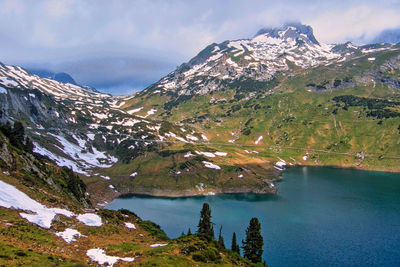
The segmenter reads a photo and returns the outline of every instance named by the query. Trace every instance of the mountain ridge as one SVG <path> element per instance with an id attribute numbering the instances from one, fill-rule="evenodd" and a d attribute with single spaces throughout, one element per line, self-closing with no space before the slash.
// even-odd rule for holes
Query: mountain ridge
<path id="1" fill-rule="evenodd" d="M 1 64 L 0 83 L 3 87 L 0 93 L 1 120 L 22 120 L 35 145 L 35 151 L 47 156 L 62 166 L 68 166 L 80 173 L 100 204 L 122 194 L 131 193 L 173 196 L 241 192 L 276 193 L 275 182 L 286 165 L 328 165 L 369 169 L 398 171 L 393 165 L 396 147 L 397 107 L 385 100 L 397 102 L 400 83 L 396 75 L 400 68 L 399 46 L 377 44 L 358 46 L 348 43 L 333 46 L 313 42 L 309 26 L 289 26 L 272 31 L 280 38 L 271 36 L 269 30 L 255 37 L 210 45 L 187 63 L 143 91 L 130 96 L 117 97 L 88 90 L 81 86 L 61 83 L 29 74 L 23 68 Z M 364 132 L 358 133 L 348 121 L 359 121 L 364 124 L 360 130 L 369 128 L 384 136 L 381 147 L 360 137 Z M 371 159 L 359 161 L 358 154 L 373 158 L 383 152 L 393 159 L 387 166 Z M 373 128 L 374 120 L 380 120 L 382 127 Z M 359 98 L 354 99 L 342 96 L 354 94 Z M 331 155 L 331 159 L 322 157 L 319 153 Z M 381 102 L 379 106 L 367 103 Z M 300 148 L 296 153 L 287 151 Z"/>

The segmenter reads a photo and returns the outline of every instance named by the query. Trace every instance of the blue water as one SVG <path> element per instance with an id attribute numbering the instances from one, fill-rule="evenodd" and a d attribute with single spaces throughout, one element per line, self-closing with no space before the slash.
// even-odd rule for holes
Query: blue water
<path id="1" fill-rule="evenodd" d="M 112 209 L 126 208 L 134 212 L 144 219 L 153 221 L 160 225 L 170 237 L 176 237 L 189 228 L 195 232 L 202 204 L 206 202 L 210 204 L 217 234 L 221 225 L 227 248 L 229 248 L 233 231 L 237 232 L 238 240 L 242 240 L 251 217 L 258 217 L 261 223 L 264 240 L 264 258 L 270 266 L 400 266 L 400 174 L 395 174 L 326 168 L 315 168 L 306 167 L 289 169 L 283 173 L 283 181 L 278 184 L 279 195 L 229 194 L 201 197 L 179 198 L 167 198 L 136 196 L 120 198 L 115 200 L 106 207 Z"/>

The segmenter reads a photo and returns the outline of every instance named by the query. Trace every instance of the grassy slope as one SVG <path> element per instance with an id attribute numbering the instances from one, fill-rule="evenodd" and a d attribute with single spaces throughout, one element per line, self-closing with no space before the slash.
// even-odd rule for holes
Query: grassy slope
<path id="1" fill-rule="evenodd" d="M 3 163 L 0 167 L 0 180 L 13 185 L 34 199 L 50 207 L 62 207 L 73 211 L 77 214 L 87 212 L 94 212 L 102 217 L 103 225 L 99 227 L 91 227 L 81 224 L 74 218 L 68 218 L 58 214 L 55 218 L 50 229 L 44 229 L 32 224 L 20 217 L 19 211 L 0 207 L 0 266 L 87 266 L 92 264 L 86 255 L 87 249 L 100 248 L 106 250 L 107 255 L 126 257 L 135 257 L 135 264 L 142 266 L 152 266 L 156 265 L 171 266 L 212 266 L 216 265 L 233 266 L 240 264 L 244 266 L 251 266 L 250 263 L 229 251 L 218 250 L 215 242 L 209 242 L 196 235 L 180 239 L 170 240 L 160 228 L 151 222 L 142 220 L 133 213 L 126 211 L 95 210 L 86 208 L 69 193 L 67 188 L 60 190 L 54 183 L 46 184 L 38 178 L 40 175 L 51 174 L 52 179 L 61 183 L 66 177 L 60 172 L 60 168 L 47 161 L 35 159 L 27 153 L 9 144 L 4 136 L 0 133 L 1 145 L 6 144 L 8 151 L 2 150 L 3 156 L 7 154 L 13 157 L 16 163 L 12 167 L 8 167 Z M 55 234 L 67 228 L 77 229 L 84 236 L 69 244 Z M 41 166 L 37 173 L 23 171 L 27 166 Z M 150 244 L 165 243 L 169 246 L 151 249 Z M 125 228 L 125 222 L 135 223 L 136 229 Z M 129 263 L 119 261 L 115 266 L 131 265 Z M 188 252 L 187 247 L 191 247 L 193 249 Z"/>
<path id="2" fill-rule="evenodd" d="M 308 165 L 344 167 L 384 171 L 400 172 L 400 136 L 398 128 L 400 124 L 400 117 L 377 119 L 367 116 L 369 109 L 361 106 L 350 106 L 345 109 L 342 103 L 338 103 L 333 100 L 334 96 L 349 95 L 370 98 L 400 101 L 400 91 L 373 79 L 373 75 L 379 73 L 381 65 L 399 52 L 387 51 L 364 55 L 346 62 L 304 70 L 295 67 L 291 76 L 279 75 L 279 82 L 272 94 L 268 93 L 269 84 L 265 85 L 266 89 L 253 92 L 253 97 L 239 99 L 234 95 L 243 94 L 240 88 L 227 89 L 192 98 L 181 102 L 170 110 L 163 109 L 164 103 L 172 100 L 171 96 L 163 95 L 140 95 L 127 101 L 123 108 L 127 110 L 144 106 L 143 115 L 149 108 L 155 108 L 158 112 L 151 118 L 176 123 L 184 123 L 206 135 L 211 142 L 206 145 L 198 145 L 170 144 L 158 147 L 158 151 L 171 151 L 167 156 L 152 152 L 138 157 L 128 164 L 119 163 L 109 169 L 99 171 L 111 177 L 111 182 L 94 177 L 84 178 L 97 201 L 109 200 L 123 193 L 137 193 L 157 195 L 178 196 L 225 192 L 277 192 L 268 186 L 269 181 L 279 178 L 279 172 L 273 167 L 273 163 L 282 159 L 293 165 Z M 229 156 L 203 159 L 187 159 L 182 156 L 187 152 L 196 150 L 203 151 L 227 151 Z M 350 81 L 346 88 L 317 90 L 307 85 L 334 84 L 335 80 Z M 200 160 L 207 160 L 222 167 L 221 171 L 206 169 Z M 381 74 L 387 77 L 398 77 L 399 70 Z M 356 154 L 360 152 L 366 152 L 364 160 Z M 197 189 L 198 184 L 204 184 L 205 191 Z M 107 188 L 111 184 L 116 187 L 118 192 Z M 135 171 L 139 173 L 134 179 L 129 175 Z M 262 135 L 262 140 L 256 145 L 255 141 Z M 369 57 L 376 57 L 375 61 L 368 60 Z M 400 106 L 392 109 L 399 112 Z M 243 179 L 238 178 L 240 174 L 244 175 Z M 307 160 L 302 159 L 307 154 Z"/>
<path id="3" fill-rule="evenodd" d="M 163 118 L 174 122 L 189 121 L 195 127 L 204 131 L 211 141 L 215 149 L 232 151 L 255 150 L 261 153 L 253 156 L 262 160 L 277 161 L 279 157 L 294 164 L 315 165 L 327 165 L 386 171 L 400 171 L 400 137 L 399 133 L 400 117 L 378 120 L 367 116 L 367 110 L 362 107 L 350 107 L 346 110 L 337 106 L 332 97 L 340 95 L 352 95 L 370 98 L 400 100 L 400 91 L 372 79 L 373 70 L 377 69 L 391 57 L 399 53 L 391 51 L 369 54 L 341 64 L 335 64 L 299 72 L 293 77 L 282 78 L 272 95 L 261 94 L 249 100 L 233 100 L 234 90 L 227 90 L 193 98 L 173 108 L 170 115 Z M 326 82 L 333 85 L 334 79 L 358 81 L 356 86 L 343 89 L 330 89 L 319 91 L 309 90 L 307 83 L 322 84 Z M 362 151 L 366 152 L 367 156 L 363 161 L 355 155 Z M 210 103 L 212 96 L 215 100 L 225 98 L 228 102 Z M 227 141 L 234 139 L 232 133 L 240 138 L 235 141 L 236 147 Z M 258 145 L 253 144 L 259 136 L 265 137 Z M 309 159 L 305 162 L 302 157 L 309 153 Z M 244 129 L 251 129 L 248 135 L 243 134 Z M 397 75 L 392 71 L 384 75 L 389 76 Z M 369 61 L 368 57 L 375 57 L 376 61 Z M 149 96 L 150 101 L 156 96 Z"/>

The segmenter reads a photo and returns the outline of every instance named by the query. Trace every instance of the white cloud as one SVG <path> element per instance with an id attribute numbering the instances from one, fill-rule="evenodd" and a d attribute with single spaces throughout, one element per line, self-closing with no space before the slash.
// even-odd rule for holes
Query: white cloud
<path id="1" fill-rule="evenodd" d="M 399 10 L 389 9 L 378 9 L 372 6 L 360 6 L 345 10 L 337 10 L 325 12 L 314 18 L 307 20 L 308 23 L 314 26 L 315 35 L 324 42 L 331 43 L 336 43 L 345 42 L 349 40 L 358 40 L 362 42 L 368 41 L 384 29 L 391 28 L 400 27 L 400 21 Z"/>

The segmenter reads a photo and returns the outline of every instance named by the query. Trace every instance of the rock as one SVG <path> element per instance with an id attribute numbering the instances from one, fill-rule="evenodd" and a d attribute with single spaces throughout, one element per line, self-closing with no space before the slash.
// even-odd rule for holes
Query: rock
<path id="1" fill-rule="evenodd" d="M 361 159 L 362 160 L 366 159 L 365 158 L 365 153 L 366 152 L 363 151 L 359 152 L 356 154 L 357 158 Z"/>

